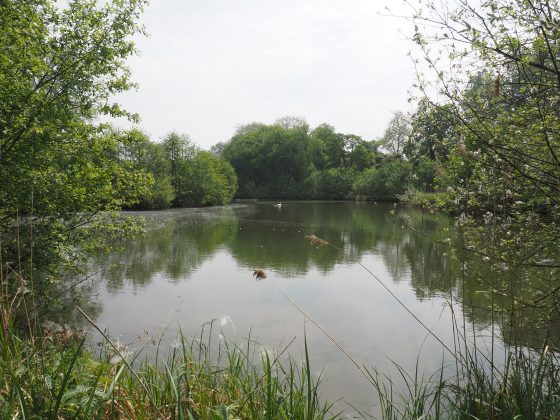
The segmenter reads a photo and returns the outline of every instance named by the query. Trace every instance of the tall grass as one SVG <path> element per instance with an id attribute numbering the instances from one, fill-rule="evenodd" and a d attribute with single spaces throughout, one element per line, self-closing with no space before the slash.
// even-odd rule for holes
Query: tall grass
<path id="1" fill-rule="evenodd" d="M 487 366 L 473 358 L 469 358 L 460 376 L 444 378 L 443 367 L 426 379 L 419 375 L 419 364 L 412 374 L 396 366 L 404 381 L 404 392 L 396 393 L 392 381 L 375 370 L 370 371 L 379 399 L 379 416 L 384 419 L 548 419 L 560 419 L 560 375 L 558 357 L 546 350 L 540 353 L 520 352 L 508 352 L 506 365 L 500 369 Z"/>
<path id="2" fill-rule="evenodd" d="M 469 335 L 466 324 L 459 325 L 451 304 L 454 339 L 453 346 L 447 345 L 415 314 L 369 269 L 356 260 L 355 262 L 384 287 L 387 291 L 412 317 L 423 328 L 452 356 L 455 367 L 455 375 L 445 374 L 445 365 L 425 379 L 421 372 L 419 359 L 413 372 L 408 372 L 396 363 L 395 366 L 402 380 L 401 392 L 396 392 L 393 380 L 372 367 L 360 366 L 344 349 L 340 348 L 362 372 L 366 371 L 369 381 L 373 385 L 379 401 L 378 415 L 385 419 L 531 419 L 560 419 L 560 354 L 552 350 L 544 342 L 542 351 L 516 346 L 505 346 L 505 365 L 496 364 L 494 358 L 497 332 L 492 327 L 491 349 L 484 349 L 474 334 L 472 344 L 467 339 Z M 316 246 L 329 246 L 342 252 L 340 248 L 314 235 L 307 235 L 307 239 Z M 339 348 L 338 340 L 311 319 Z M 310 316 L 298 308 L 306 316 Z"/>
<path id="3" fill-rule="evenodd" d="M 277 419 L 321 419 L 338 417 L 331 410 L 332 406 L 318 401 L 318 382 L 311 376 L 311 362 L 306 348 L 302 363 L 290 357 L 281 360 L 282 353 L 274 357 L 257 344 L 249 340 L 244 347 L 226 341 L 215 349 L 206 342 L 179 335 L 178 345 L 164 357 L 136 362 L 134 374 L 127 364 L 107 346 L 101 355 L 94 356 L 84 345 L 84 336 L 65 333 L 52 333 L 36 338 L 33 343 L 10 330 L 2 330 L 0 337 L 0 418 L 56 418 L 215 419 L 250 418 Z"/>

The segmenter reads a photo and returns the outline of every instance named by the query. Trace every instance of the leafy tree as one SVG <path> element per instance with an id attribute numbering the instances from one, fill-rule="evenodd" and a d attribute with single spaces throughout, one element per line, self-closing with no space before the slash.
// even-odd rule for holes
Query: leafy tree
<path id="1" fill-rule="evenodd" d="M 343 135 L 344 140 L 347 166 L 354 170 L 361 171 L 371 166 L 375 163 L 375 153 L 370 150 L 367 143 L 359 136 L 350 134 L 350 135 Z"/>
<path id="2" fill-rule="evenodd" d="M 218 157 L 222 157 L 223 155 L 223 150 L 225 146 L 225 143 L 223 142 L 218 142 L 211 147 L 211 153 Z"/>
<path id="3" fill-rule="evenodd" d="M 458 122 L 454 117 L 449 104 L 445 105 L 432 104 L 427 98 L 419 101 L 418 109 L 412 117 L 410 139 L 406 144 L 403 151 L 413 165 L 412 186 L 423 191 L 433 191 L 438 187 L 446 187 L 450 184 L 442 182 L 441 173 L 449 159 L 450 152 L 459 138 Z"/>
<path id="4" fill-rule="evenodd" d="M 321 124 L 312 131 L 310 136 L 315 148 L 318 153 L 313 157 L 315 166 L 320 170 L 345 166 L 345 144 L 343 136 L 337 133 L 336 132 L 334 127 L 327 124 Z"/>
<path id="5" fill-rule="evenodd" d="M 461 126 L 462 143 L 469 154 L 479 153 L 478 159 L 487 172 L 493 171 L 492 179 L 497 179 L 498 174 L 509 179 L 509 184 L 523 196 L 533 196 L 536 201 L 556 206 L 560 196 L 560 162 L 558 158 L 560 118 L 557 111 L 557 103 L 560 90 L 560 69 L 558 65 L 559 37 L 557 22 L 560 12 L 559 2 L 495 1 L 489 1 L 477 6 L 465 0 L 459 0 L 454 11 L 442 15 L 438 3 L 423 0 L 424 8 L 416 15 L 417 29 L 415 39 L 424 50 L 429 64 L 437 71 L 439 92 L 448 100 L 447 106 Z M 453 61 L 453 75 L 440 70 L 438 61 L 426 40 L 428 35 L 447 49 Z M 421 33 L 427 21 L 440 23 L 442 32 L 425 28 L 425 34 Z M 459 61 L 471 60 L 469 69 L 459 66 Z"/>
<path id="6" fill-rule="evenodd" d="M 224 147 L 223 151 L 223 155 L 228 162 L 234 167 L 238 178 L 239 186 L 239 196 L 244 197 L 256 197 L 262 193 L 264 181 L 264 169 L 262 166 L 261 154 L 264 148 L 264 137 L 267 127 L 263 127 L 253 128 L 246 131 L 241 128 Z"/>
<path id="7" fill-rule="evenodd" d="M 130 161 L 138 171 L 142 171 L 151 177 L 153 183 L 138 199 L 138 203 L 134 204 L 132 208 L 143 209 L 161 209 L 171 207 L 174 197 L 174 192 L 171 180 L 171 163 L 167 158 L 165 150 L 161 144 L 151 142 L 147 136 L 136 128 L 126 133 L 129 141 L 124 143 L 119 155 L 120 160 L 125 162 Z"/>
<path id="8" fill-rule="evenodd" d="M 0 7 L 0 145 L 0 228 L 2 255 L 4 277 L 33 268 L 42 270 L 60 268 L 62 264 L 73 265 L 83 249 L 102 244 L 93 240 L 102 233 L 119 236 L 127 232 L 127 226 L 106 212 L 134 202 L 149 184 L 149 179 L 125 162 L 118 163 L 116 157 L 121 143 L 129 140 L 117 134 L 106 125 L 94 123 L 99 115 L 135 117 L 111 102 L 114 95 L 132 87 L 125 61 L 135 50 L 131 37 L 142 30 L 136 22 L 144 2 L 139 0 L 106 1 L 102 6 L 95 1 L 70 1 L 64 7 L 51 0 L 17 1 L 5 0 Z"/>
<path id="9" fill-rule="evenodd" d="M 375 144 L 365 141 L 357 135 L 337 133 L 331 125 L 321 124 L 310 132 L 307 124 L 302 118 L 284 117 L 271 126 L 254 123 L 240 127 L 230 141 L 224 145 L 222 155 L 234 166 L 239 182 L 239 197 L 310 198 L 344 199 L 352 197 L 352 185 L 356 174 L 375 164 L 377 153 Z"/>
<path id="10" fill-rule="evenodd" d="M 354 175 L 355 174 L 342 168 L 331 168 L 321 172 L 319 191 L 321 198 L 332 199 L 349 199 L 352 193 L 352 186 Z"/>
<path id="11" fill-rule="evenodd" d="M 234 167 L 238 177 L 240 188 L 239 195 L 243 197 L 283 197 L 292 196 L 302 182 L 308 178 L 312 169 L 308 157 L 308 132 L 307 125 L 298 124 L 294 127 L 285 128 L 277 124 L 269 126 L 253 124 L 249 129 L 241 128 L 225 146 L 223 150 L 223 155 Z"/>
<path id="12" fill-rule="evenodd" d="M 559 264 L 560 231 L 557 226 L 560 215 L 560 116 L 557 109 L 560 98 L 560 32 L 557 25 L 560 20 L 560 4 L 556 1 L 493 0 L 480 3 L 460 0 L 450 9 L 443 9 L 441 3 L 429 0 L 415 11 L 415 40 L 423 50 L 428 64 L 434 71 L 436 92 L 446 101 L 443 105 L 454 121 L 457 134 L 445 165 L 445 174 L 457 204 L 457 210 L 464 214 L 459 223 L 465 233 L 464 240 L 468 246 L 488 255 L 488 264 L 496 279 L 495 290 L 501 290 L 510 300 L 512 313 L 521 305 L 531 306 L 538 301 L 541 308 L 556 309 L 560 300 L 558 271 L 553 271 Z M 540 270 L 541 280 L 549 285 L 536 290 L 525 284 L 515 284 L 511 279 L 519 274 L 519 268 Z M 445 51 L 450 61 L 445 64 L 446 72 L 440 62 L 441 51 Z M 421 79 L 420 86 L 428 97 L 428 83 Z M 482 215 L 483 225 L 477 220 Z"/>
<path id="13" fill-rule="evenodd" d="M 186 134 L 171 133 L 165 137 L 161 147 L 165 151 L 167 160 L 169 164 L 171 182 L 174 194 L 173 205 L 179 207 L 215 205 L 229 203 L 233 197 L 237 188 L 237 179 L 234 171 L 230 164 L 220 157 L 216 156 L 210 152 L 201 151 Z"/>
<path id="14" fill-rule="evenodd" d="M 200 151 L 196 155 L 186 166 L 187 168 L 183 190 L 181 194 L 182 200 L 180 204 L 184 206 L 197 206 L 220 205 L 228 203 L 232 200 L 237 188 L 237 180 L 233 168 L 228 162 L 214 156 L 210 152 Z"/>
<path id="15" fill-rule="evenodd" d="M 380 190 L 380 181 L 377 175 L 377 171 L 374 167 L 370 167 L 357 175 L 354 181 L 353 186 L 353 191 L 357 196 L 374 197 L 376 191 Z"/>
<path id="16" fill-rule="evenodd" d="M 412 170 L 411 163 L 401 158 L 394 156 L 388 156 L 375 168 L 369 168 L 365 170 L 357 176 L 353 186 L 354 192 L 358 195 L 366 196 L 370 198 L 381 199 L 397 199 L 399 194 L 403 194 L 409 184 Z"/>
<path id="17" fill-rule="evenodd" d="M 411 122 L 410 141 L 405 144 L 404 150 L 404 154 L 412 160 L 416 159 L 422 156 L 427 156 L 431 161 L 446 162 L 450 148 L 457 139 L 458 134 L 456 129 L 458 122 L 453 116 L 453 112 L 449 104 L 443 105 L 433 104 L 425 98 L 419 102 L 417 111 L 412 117 Z"/>
<path id="18" fill-rule="evenodd" d="M 284 116 L 275 121 L 274 125 L 277 125 L 281 127 L 286 130 L 296 128 L 302 129 L 305 131 L 309 131 L 309 126 L 304 118 L 300 117 L 290 116 Z"/>
<path id="19" fill-rule="evenodd" d="M 162 144 L 163 149 L 166 154 L 166 158 L 170 164 L 170 173 L 174 196 L 173 205 L 180 207 L 187 206 L 191 203 L 189 188 L 191 180 L 191 166 L 190 161 L 198 154 L 198 149 L 187 135 L 173 132 L 165 137 Z"/>

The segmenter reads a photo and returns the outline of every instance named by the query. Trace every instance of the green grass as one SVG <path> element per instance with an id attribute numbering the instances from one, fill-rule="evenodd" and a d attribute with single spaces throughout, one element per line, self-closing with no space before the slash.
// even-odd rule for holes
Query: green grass
<path id="1" fill-rule="evenodd" d="M 425 192 L 414 190 L 408 190 L 398 196 L 399 201 L 409 206 L 430 210 L 435 210 L 453 213 L 455 210 L 455 204 L 448 193 L 443 191 L 437 192 Z"/>
<path id="2" fill-rule="evenodd" d="M 158 347 L 158 356 L 140 361 L 132 359 L 134 371 L 107 345 L 101 353 L 94 356 L 86 347 L 84 337 L 64 331 L 31 338 L 16 333 L 12 330 L 0 329 L 0 418 L 48 418 L 113 419 L 122 418 L 151 419 L 159 418 L 172 419 L 327 419 L 339 417 L 331 404 L 319 401 L 318 382 L 312 378 L 311 362 L 305 341 L 303 363 L 287 356 L 288 345 L 274 356 L 250 339 L 241 347 L 228 340 L 211 343 L 212 331 L 206 331 L 197 339 L 188 339 L 181 335 L 176 345 L 163 357 Z M 418 362 L 415 371 L 408 372 L 396 365 L 403 386 L 396 391 L 392 381 L 373 368 L 364 368 L 372 381 L 372 400 L 379 399 L 378 417 L 389 419 L 560 419 L 560 365 L 557 354 L 546 349 L 542 352 L 510 351 L 503 367 L 492 366 L 476 353 L 457 354 L 459 361 L 456 376 L 444 376 L 444 366 L 427 378 L 423 377 Z"/>
<path id="3" fill-rule="evenodd" d="M 319 403 L 318 383 L 312 379 L 310 361 L 306 350 L 303 365 L 288 357 L 273 358 L 258 345 L 250 341 L 243 348 L 227 342 L 212 351 L 208 343 L 180 336 L 179 345 L 164 357 L 159 356 L 156 360 L 140 362 L 136 361 L 134 375 L 122 360 L 118 361 L 108 348 L 102 355 L 96 357 L 84 347 L 84 339 L 75 335 L 53 334 L 32 339 L 24 338 L 11 331 L 3 330 L 0 335 L 0 418 L 49 418 L 53 419 L 66 418 L 206 419 L 225 419 L 242 418 L 275 419 L 333 418 L 338 416 L 331 411 L 332 405 Z"/>
<path id="4" fill-rule="evenodd" d="M 443 367 L 429 378 L 419 377 L 418 366 L 412 374 L 397 366 L 398 371 L 404 381 L 404 393 L 395 393 L 391 380 L 374 370 L 370 371 L 380 402 L 380 417 L 384 419 L 491 419 L 560 419 L 560 367 L 558 356 L 546 350 L 540 353 L 524 351 L 508 352 L 505 365 L 501 368 L 492 367 L 468 354 L 463 360 L 459 374 L 453 377 L 443 378 Z"/>

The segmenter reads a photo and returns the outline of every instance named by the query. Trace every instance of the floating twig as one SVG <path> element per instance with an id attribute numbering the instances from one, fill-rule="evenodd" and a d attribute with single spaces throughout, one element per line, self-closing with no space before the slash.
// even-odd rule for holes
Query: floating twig
<path id="1" fill-rule="evenodd" d="M 253 277 L 255 277 L 257 281 L 263 280 L 267 278 L 267 273 L 262 270 L 254 270 L 253 275 Z"/>

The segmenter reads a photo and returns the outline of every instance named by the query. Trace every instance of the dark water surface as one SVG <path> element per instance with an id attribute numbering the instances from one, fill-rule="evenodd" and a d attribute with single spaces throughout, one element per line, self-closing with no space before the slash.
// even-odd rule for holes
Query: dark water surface
<path id="1" fill-rule="evenodd" d="M 331 333 L 357 362 L 391 376 L 397 393 L 403 390 L 394 362 L 413 372 L 418 362 L 420 372 L 428 376 L 444 364 L 451 375 L 455 365 L 437 341 L 431 337 L 359 263 L 366 267 L 391 289 L 394 294 L 451 348 L 455 345 L 450 304 L 454 304 L 456 324 L 475 332 L 479 345 L 488 342 L 492 326 L 488 311 L 456 304 L 466 294 L 484 308 L 488 285 L 471 281 L 465 285 L 460 259 L 450 256 L 450 248 L 429 239 L 425 235 L 444 241 L 455 239 L 453 220 L 444 215 L 434 215 L 413 209 L 394 209 L 392 205 L 343 202 L 283 202 L 280 208 L 270 202 L 248 202 L 220 208 L 176 210 L 140 213 L 147 221 L 149 232 L 145 237 L 125 244 L 121 251 L 99 257 L 92 265 L 95 281 L 84 290 L 82 305 L 110 335 L 125 343 L 144 337 L 160 334 L 167 328 L 162 346 L 171 348 L 179 328 L 188 336 L 198 335 L 202 324 L 216 318 L 215 343 L 224 335 L 241 343 L 250 335 L 267 349 L 279 349 L 294 337 L 298 337 L 290 349 L 292 357 L 301 358 L 305 325 L 314 374 L 322 375 L 321 395 L 332 401 L 342 398 L 360 409 L 375 413 L 376 392 L 335 344 L 304 317 L 281 293 L 280 289 L 313 319 Z M 337 246 L 311 244 L 304 236 L 313 234 Z M 424 235 L 415 233 L 398 222 L 403 216 Z M 252 275 L 255 269 L 264 270 L 269 277 L 257 282 Z M 499 338 L 506 327 L 498 324 L 493 326 Z M 497 344 L 495 360 L 503 356 Z M 340 401 L 336 407 L 353 411 Z"/>

